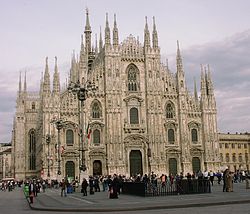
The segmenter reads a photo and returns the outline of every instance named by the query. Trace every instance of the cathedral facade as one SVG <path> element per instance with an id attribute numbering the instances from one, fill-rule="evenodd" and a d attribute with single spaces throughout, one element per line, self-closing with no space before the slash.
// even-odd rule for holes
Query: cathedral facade
<path id="1" fill-rule="evenodd" d="M 68 86 L 65 90 L 60 87 L 59 73 L 56 58 L 52 79 L 49 70 L 48 59 L 46 58 L 45 72 L 41 80 L 40 91 L 36 93 L 32 93 L 27 90 L 26 76 L 23 84 L 20 77 L 12 139 L 12 150 L 13 172 L 16 179 L 21 179 L 34 176 L 54 179 L 67 176 L 74 179 L 84 175 L 103 175 L 116 173 L 129 176 L 154 172 L 160 174 L 192 173 L 201 170 L 218 170 L 220 165 L 219 148 L 217 126 L 217 113 L 215 97 L 209 67 L 201 66 L 201 89 L 199 98 L 195 85 L 193 94 L 188 93 L 179 45 L 177 42 L 176 71 L 172 72 L 168 67 L 162 63 L 155 20 L 153 20 L 153 29 L 151 35 L 146 21 L 144 31 L 144 39 L 143 43 L 131 35 L 120 44 L 116 17 L 111 31 L 107 15 L 104 36 L 100 33 L 99 42 L 95 41 L 95 47 L 92 47 L 92 33 L 88 13 L 87 11 L 85 29 L 82 37 L 81 48 L 79 58 L 72 57 Z"/>

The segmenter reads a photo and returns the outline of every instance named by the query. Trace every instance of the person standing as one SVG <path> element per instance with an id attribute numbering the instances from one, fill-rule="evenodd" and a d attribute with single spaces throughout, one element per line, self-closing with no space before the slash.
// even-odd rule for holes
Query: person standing
<path id="1" fill-rule="evenodd" d="M 32 204 L 34 202 L 35 192 L 35 186 L 33 181 L 30 181 L 29 184 L 29 193 L 30 203 Z"/>
<path id="2" fill-rule="evenodd" d="M 228 181 L 229 171 L 227 167 L 226 169 L 223 173 L 223 192 L 228 191 Z"/>
<path id="3" fill-rule="evenodd" d="M 87 191 L 88 183 L 86 179 L 84 177 L 81 185 L 81 191 L 83 194 L 83 196 L 87 196 Z"/>
<path id="4" fill-rule="evenodd" d="M 67 189 L 66 191 L 67 185 L 64 179 L 63 178 L 60 186 L 61 186 L 61 197 L 65 196 L 66 198 L 67 194 Z"/>

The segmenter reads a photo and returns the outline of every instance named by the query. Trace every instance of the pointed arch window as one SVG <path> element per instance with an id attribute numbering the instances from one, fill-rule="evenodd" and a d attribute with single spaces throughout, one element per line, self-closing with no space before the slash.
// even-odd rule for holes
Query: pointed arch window
<path id="1" fill-rule="evenodd" d="M 29 133 L 29 170 L 36 170 L 36 136 L 35 131 L 33 128 Z"/>
<path id="2" fill-rule="evenodd" d="M 135 66 L 130 66 L 128 70 L 128 91 L 138 91 L 138 79 L 137 75 L 138 71 Z"/>
<path id="3" fill-rule="evenodd" d="M 100 130 L 96 129 L 95 129 L 93 133 L 93 144 L 96 145 L 100 145 Z"/>
<path id="4" fill-rule="evenodd" d="M 102 117 L 101 116 L 101 109 L 99 103 L 95 102 L 92 107 L 92 117 L 97 119 L 98 118 Z"/>
<path id="5" fill-rule="evenodd" d="M 175 117 L 175 113 L 173 104 L 169 103 L 168 103 L 166 107 L 166 118 L 171 119 L 169 118 L 174 118 Z"/>
<path id="6" fill-rule="evenodd" d="M 74 143 L 74 134 L 73 130 L 69 129 L 66 131 L 66 145 L 68 146 L 72 146 Z"/>
<path id="7" fill-rule="evenodd" d="M 197 129 L 192 129 L 191 131 L 192 143 L 195 143 L 195 145 L 198 141 L 198 134 Z"/>
<path id="8" fill-rule="evenodd" d="M 130 109 L 130 124 L 139 124 L 139 120 L 138 109 L 134 107 Z"/>
<path id="9" fill-rule="evenodd" d="M 32 110 L 35 110 L 35 102 L 32 102 Z"/>
<path id="10" fill-rule="evenodd" d="M 174 144 L 175 140 L 175 134 L 174 129 L 170 128 L 172 129 L 168 129 L 168 134 L 167 132 L 168 136 L 168 140 L 169 144 Z"/>

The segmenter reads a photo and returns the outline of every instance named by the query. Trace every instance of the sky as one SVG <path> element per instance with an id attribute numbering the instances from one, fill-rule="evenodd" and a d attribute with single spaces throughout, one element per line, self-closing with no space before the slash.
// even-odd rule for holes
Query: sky
<path id="1" fill-rule="evenodd" d="M 176 71 L 175 57 L 176 53 L 176 41 L 179 40 L 188 89 L 193 92 L 193 80 L 196 79 L 199 89 L 200 77 L 200 64 L 210 65 L 217 104 L 218 132 L 228 133 L 237 133 L 250 132 L 250 9 L 250 1 L 246 0 L 136 0 L 87 0 L 0 0 L 0 96 L 1 100 L 0 107 L 0 143 L 7 143 L 11 141 L 11 135 L 15 111 L 19 77 L 20 71 L 23 78 L 25 71 L 27 76 L 27 85 L 28 91 L 38 91 L 40 79 L 45 66 L 45 58 L 49 56 L 49 66 L 52 73 L 54 66 L 54 57 L 57 55 L 61 81 L 64 83 L 69 71 L 70 62 L 73 51 L 78 53 L 80 49 L 81 35 L 84 31 L 86 7 L 89 10 L 93 39 L 96 33 L 99 37 L 100 27 L 104 36 L 105 17 L 108 12 L 110 27 L 113 27 L 114 13 L 116 16 L 119 32 L 120 43 L 131 34 L 139 39 L 142 44 L 145 22 L 145 16 L 147 16 L 150 32 L 152 32 L 152 17 L 155 16 L 156 24 L 163 62 L 168 58 L 170 70 Z"/>

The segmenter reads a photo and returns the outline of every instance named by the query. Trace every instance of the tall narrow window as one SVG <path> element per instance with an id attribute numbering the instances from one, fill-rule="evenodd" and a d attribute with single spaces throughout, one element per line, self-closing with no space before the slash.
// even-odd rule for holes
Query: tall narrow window
<path id="1" fill-rule="evenodd" d="M 95 145 L 99 145 L 100 143 L 100 131 L 97 129 L 95 129 L 93 133 L 93 144 Z"/>
<path id="2" fill-rule="evenodd" d="M 137 70 L 134 66 L 130 66 L 129 70 L 128 71 L 128 91 L 137 91 L 138 89 L 137 74 Z"/>
<path id="3" fill-rule="evenodd" d="M 36 139 L 35 130 L 31 130 L 29 133 L 29 169 L 32 170 L 36 170 Z"/>
<path id="4" fill-rule="evenodd" d="M 197 129 L 192 129 L 191 132 L 192 139 L 192 143 L 197 143 L 198 142 L 198 138 Z"/>
<path id="5" fill-rule="evenodd" d="M 242 162 L 243 160 L 241 152 L 239 155 L 239 162 Z"/>
<path id="6" fill-rule="evenodd" d="M 35 102 L 32 102 L 32 110 L 35 110 Z"/>
<path id="7" fill-rule="evenodd" d="M 92 117 L 95 118 L 100 118 L 101 116 L 101 110 L 99 105 L 96 101 L 93 105 L 92 110 Z"/>
<path id="8" fill-rule="evenodd" d="M 174 110 L 174 106 L 170 103 L 168 103 L 166 107 L 166 118 L 174 118 L 175 114 Z"/>
<path id="9" fill-rule="evenodd" d="M 175 138 L 174 129 L 168 129 L 168 141 L 170 144 L 174 144 L 175 140 Z"/>
<path id="10" fill-rule="evenodd" d="M 235 162 L 236 162 L 236 156 L 234 152 L 232 156 L 232 161 Z"/>
<path id="11" fill-rule="evenodd" d="M 230 161 L 229 154 L 228 152 L 226 155 L 226 162 L 229 162 Z"/>
<path id="12" fill-rule="evenodd" d="M 134 107 L 130 109 L 130 124 L 139 124 L 139 122 L 138 109 Z"/>
<path id="13" fill-rule="evenodd" d="M 74 143 L 74 134 L 72 130 L 70 129 L 69 128 L 66 132 L 66 142 L 67 146 L 73 145 Z"/>

